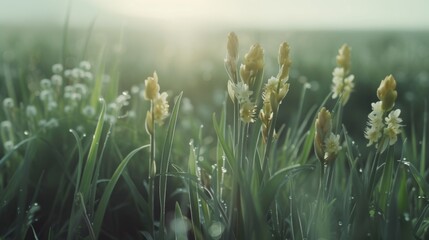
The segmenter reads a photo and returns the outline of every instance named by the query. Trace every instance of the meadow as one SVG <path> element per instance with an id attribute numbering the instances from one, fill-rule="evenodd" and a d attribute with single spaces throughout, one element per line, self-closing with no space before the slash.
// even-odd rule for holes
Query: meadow
<path id="1" fill-rule="evenodd" d="M 426 239 L 429 224 L 427 148 L 427 115 L 426 94 L 429 89 L 429 33 L 396 31 L 288 31 L 252 29 L 202 29 L 184 30 L 138 26 L 107 28 L 91 25 L 87 28 L 28 26 L 1 26 L 0 47 L 0 98 L 2 102 L 0 162 L 0 239 Z"/>

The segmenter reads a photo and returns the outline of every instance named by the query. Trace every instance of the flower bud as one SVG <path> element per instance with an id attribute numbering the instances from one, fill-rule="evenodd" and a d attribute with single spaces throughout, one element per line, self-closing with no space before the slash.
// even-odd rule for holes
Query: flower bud
<path id="1" fill-rule="evenodd" d="M 379 88 L 377 90 L 377 96 L 382 102 L 382 108 L 385 112 L 389 110 L 394 106 L 396 98 L 397 98 L 396 83 L 395 78 L 391 75 L 389 75 L 385 77 L 385 78 L 380 84 Z"/>
<path id="2" fill-rule="evenodd" d="M 239 44 L 237 35 L 233 32 L 229 33 L 228 35 L 227 50 L 228 58 L 234 60 L 234 61 L 237 60 L 238 56 L 238 50 Z"/>
<path id="3" fill-rule="evenodd" d="M 278 57 L 278 61 L 280 69 L 278 77 L 281 81 L 282 80 L 288 77 L 289 73 L 289 68 L 291 64 L 290 58 L 289 57 L 289 53 L 290 49 L 288 44 L 285 42 L 284 42 L 280 45 Z"/>
<path id="4" fill-rule="evenodd" d="M 337 57 L 336 56 L 337 64 L 338 66 L 344 68 L 344 72 L 347 74 L 349 72 L 350 68 L 351 51 L 350 47 L 347 44 L 343 44 L 341 48 L 339 49 Z"/>
<path id="5" fill-rule="evenodd" d="M 316 154 L 319 160 L 323 163 L 325 163 L 325 141 L 329 136 L 331 134 L 332 124 L 332 118 L 330 112 L 323 107 L 319 112 L 315 123 L 316 131 L 314 141 L 314 146 Z"/>
<path id="6" fill-rule="evenodd" d="M 255 45 L 252 45 L 248 53 L 246 55 L 245 53 L 244 61 L 244 65 L 246 65 L 246 70 L 252 71 L 256 72 L 262 70 L 264 66 L 264 51 L 262 47 L 258 44 L 253 44 Z"/>
<path id="7" fill-rule="evenodd" d="M 159 93 L 160 87 L 158 83 L 158 77 L 156 73 L 157 72 L 154 72 L 153 77 L 149 77 L 145 80 L 145 84 L 144 97 L 146 100 L 153 100 L 157 97 Z"/>

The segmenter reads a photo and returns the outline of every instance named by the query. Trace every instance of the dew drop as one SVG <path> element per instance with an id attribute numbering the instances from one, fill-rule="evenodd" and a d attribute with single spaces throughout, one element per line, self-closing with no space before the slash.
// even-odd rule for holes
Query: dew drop
<path id="1" fill-rule="evenodd" d="M 24 135 L 27 136 L 30 134 L 29 131 L 24 131 Z"/>
<path id="2" fill-rule="evenodd" d="M 338 225 L 341 226 L 343 225 L 342 221 L 338 221 Z"/>

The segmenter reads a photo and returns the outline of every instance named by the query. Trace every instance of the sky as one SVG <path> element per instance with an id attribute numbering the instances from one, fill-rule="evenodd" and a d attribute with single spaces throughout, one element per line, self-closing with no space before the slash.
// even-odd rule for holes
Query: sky
<path id="1" fill-rule="evenodd" d="M 177 27 L 193 25 L 207 27 L 230 25 L 240 27 L 274 29 L 376 29 L 429 30 L 429 0 L 423 0 L 296 0 L 292 1 L 288 0 L 71 0 L 71 23 L 77 25 L 87 25 L 97 15 L 97 21 L 103 24 L 110 24 L 120 21 L 147 22 Z M 69 0 L 0 0 L 0 24 L 27 24 L 31 23 L 52 24 L 62 24 L 66 15 Z"/>

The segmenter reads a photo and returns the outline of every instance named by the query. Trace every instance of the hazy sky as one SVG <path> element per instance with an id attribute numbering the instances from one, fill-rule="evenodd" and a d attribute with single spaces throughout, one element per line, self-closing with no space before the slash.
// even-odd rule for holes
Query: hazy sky
<path id="1" fill-rule="evenodd" d="M 97 15 L 97 21 L 106 23 L 116 21 L 143 20 L 176 26 L 194 24 L 205 26 L 223 25 L 228 24 L 249 27 L 278 28 L 335 29 L 339 28 L 344 29 L 369 28 L 376 29 L 418 29 L 429 30 L 429 0 L 318 0 L 207 0 L 72 0 L 72 7 L 71 18 L 74 24 L 87 24 Z M 69 0 L 0 0 L 0 23 L 14 23 L 25 24 L 30 22 L 53 23 L 63 23 Z"/>

